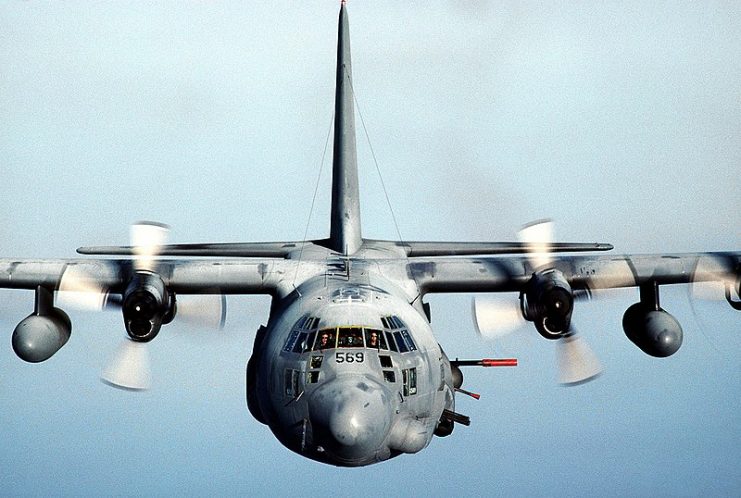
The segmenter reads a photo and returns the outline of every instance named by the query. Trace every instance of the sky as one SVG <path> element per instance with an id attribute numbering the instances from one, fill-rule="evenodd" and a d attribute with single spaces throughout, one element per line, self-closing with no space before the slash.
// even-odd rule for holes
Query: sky
<path id="1" fill-rule="evenodd" d="M 217 332 L 174 321 L 151 344 L 155 381 L 150 392 L 134 393 L 111 389 L 97 377 L 125 333 L 119 314 L 69 311 L 73 324 L 71 341 L 46 363 L 30 365 L 13 356 L 11 331 L 33 308 L 32 292 L 0 290 L 0 447 L 0 481 L 5 495 L 273 495 L 526 496 L 738 496 L 741 492 L 741 316 L 723 302 L 690 302 L 685 286 L 662 288 L 662 305 L 684 325 L 685 343 L 675 356 L 660 360 L 643 355 L 623 334 L 620 319 L 638 291 L 611 291 L 575 308 L 574 321 L 602 361 L 606 372 L 592 383 L 569 389 L 556 385 L 553 345 L 528 328 L 491 344 L 474 333 L 469 295 L 431 295 L 433 330 L 450 357 L 515 356 L 521 361 L 515 369 L 467 370 L 465 388 L 483 394 L 480 401 L 461 399 L 456 407 L 473 421 L 419 453 L 361 469 L 334 468 L 304 459 L 282 447 L 267 428 L 251 418 L 245 404 L 245 368 L 257 327 L 267 320 L 269 298 L 230 297 L 226 329 Z M 354 87 L 372 149 L 357 118 L 364 237 L 394 239 L 397 233 L 373 159 L 375 154 L 402 237 L 408 240 L 512 240 L 522 224 L 546 217 L 555 219 L 560 240 L 613 243 L 617 253 L 685 252 L 741 249 L 739 167 L 741 159 L 741 8 L 737 2 L 365 2 L 349 1 Z M 299 2 L 3 2 L 0 6 L 0 147 L 3 192 L 0 207 L 0 256 L 23 258 L 72 258 L 80 245 L 126 244 L 129 223 L 144 219 L 169 223 L 173 242 L 296 240 L 326 237 L 329 225 L 331 147 L 321 163 L 333 112 L 337 1 Z M 322 169 L 314 212 L 309 208 Z"/>

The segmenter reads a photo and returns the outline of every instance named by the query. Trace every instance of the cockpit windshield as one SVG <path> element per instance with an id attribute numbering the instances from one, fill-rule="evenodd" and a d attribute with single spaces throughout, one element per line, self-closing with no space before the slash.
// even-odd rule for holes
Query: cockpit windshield
<path id="1" fill-rule="evenodd" d="M 365 337 L 367 348 L 387 350 L 386 341 L 383 334 L 380 330 L 374 329 L 365 329 Z"/>
<path id="2" fill-rule="evenodd" d="M 385 330 L 367 327 L 355 326 L 347 326 L 316 329 L 319 323 L 318 319 L 314 317 L 304 317 L 295 325 L 283 348 L 283 352 L 301 353 L 309 351 L 319 351 L 336 348 L 365 348 L 381 350 L 389 350 L 402 353 L 417 350 L 416 346 L 408 330 L 398 317 L 393 316 L 381 318 Z"/>
<path id="3" fill-rule="evenodd" d="M 328 349 L 336 347 L 335 344 L 335 337 L 336 339 L 335 329 L 324 329 L 318 332 L 318 338 L 314 346 L 314 350 L 321 350 Z"/>
<path id="4" fill-rule="evenodd" d="M 362 327 L 340 327 L 338 330 L 338 342 L 337 347 L 341 348 L 350 347 L 364 347 Z"/>

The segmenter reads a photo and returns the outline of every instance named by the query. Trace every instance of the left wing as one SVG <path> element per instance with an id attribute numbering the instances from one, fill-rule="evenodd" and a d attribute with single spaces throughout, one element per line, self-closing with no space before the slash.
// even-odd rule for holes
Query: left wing
<path id="1" fill-rule="evenodd" d="M 726 281 L 735 278 L 737 291 L 741 272 L 741 252 L 717 252 L 710 253 L 586 256 L 552 256 L 547 267 L 535 268 L 529 257 L 480 257 L 410 258 L 406 266 L 407 273 L 417 284 L 421 293 L 485 292 L 523 292 L 535 274 L 553 270 L 560 272 L 572 288 L 593 290 L 626 287 L 638 287 L 649 284 L 653 285 L 676 284 L 703 281 Z"/>

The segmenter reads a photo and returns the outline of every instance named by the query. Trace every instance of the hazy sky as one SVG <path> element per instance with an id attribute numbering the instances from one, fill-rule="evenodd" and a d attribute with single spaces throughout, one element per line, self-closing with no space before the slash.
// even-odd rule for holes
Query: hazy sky
<path id="1" fill-rule="evenodd" d="M 685 345 L 675 356 L 660 361 L 642 354 L 621 333 L 621 313 L 638 298 L 635 291 L 613 292 L 596 302 L 578 304 L 573 318 L 606 367 L 605 375 L 588 385 L 566 390 L 555 384 L 553 345 L 527 329 L 497 344 L 480 342 L 472 327 L 469 296 L 432 296 L 433 329 L 451 357 L 517 356 L 517 369 L 466 371 L 466 388 L 483 394 L 479 402 L 462 398 L 457 407 L 473 421 L 420 453 L 362 469 L 338 469 L 306 460 L 284 449 L 246 410 L 244 372 L 256 328 L 267 320 L 268 298 L 232 297 L 225 331 L 204 331 L 175 321 L 151 344 L 156 379 L 148 393 L 119 392 L 98 382 L 98 373 L 125 333 L 120 315 L 72 312 L 72 340 L 48 362 L 33 366 L 16 359 L 10 346 L 11 331 L 34 307 L 30 291 L 0 291 L 0 323 L 7 336 L 0 353 L 0 476 L 3 494 L 58 495 L 246 494 L 305 495 L 689 495 L 738 496 L 741 492 L 741 316 L 724 303 L 698 303 L 693 315 L 684 287 L 662 289 L 662 302 L 685 326 Z M 552 216 L 561 240 L 614 243 L 617 253 L 741 250 L 738 214 L 741 203 L 741 8 L 737 2 L 355 2 L 349 3 L 355 91 L 404 239 L 507 240 L 527 221 Z M 0 6 L 0 162 L 4 175 L 0 213 L 0 256 L 71 258 L 79 245 L 126 243 L 128 223 L 148 218 L 171 224 L 175 242 L 293 240 L 302 238 L 333 110 L 337 1 L 258 3 L 3 2 Z M 387 239 L 396 234 L 364 134 L 358 135 L 364 236 Z M 330 204 L 328 154 L 308 237 L 327 236 Z"/>

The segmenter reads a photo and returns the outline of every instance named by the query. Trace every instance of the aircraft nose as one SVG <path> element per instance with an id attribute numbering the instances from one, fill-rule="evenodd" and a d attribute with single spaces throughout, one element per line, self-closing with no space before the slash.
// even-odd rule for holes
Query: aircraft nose
<path id="1" fill-rule="evenodd" d="M 384 387 L 373 379 L 352 376 L 348 378 L 340 378 L 329 381 L 314 392 L 309 402 L 310 417 L 315 445 L 350 463 L 372 460 L 386 438 L 390 427 L 391 417 L 391 405 L 388 392 Z"/>

